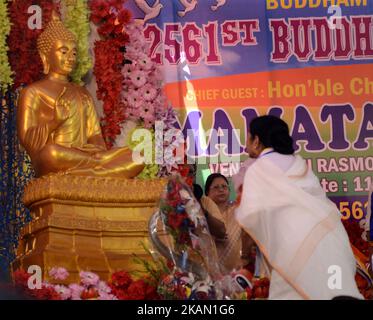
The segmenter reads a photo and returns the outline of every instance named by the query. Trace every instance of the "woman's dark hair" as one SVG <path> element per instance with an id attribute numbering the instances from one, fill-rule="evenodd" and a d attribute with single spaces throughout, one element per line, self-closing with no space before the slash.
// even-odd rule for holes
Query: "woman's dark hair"
<path id="1" fill-rule="evenodd" d="M 193 193 L 195 197 L 198 201 L 200 201 L 203 195 L 203 191 L 202 187 L 198 184 L 193 184 Z"/>
<path id="2" fill-rule="evenodd" d="M 277 152 L 281 154 L 294 154 L 293 140 L 289 133 L 289 128 L 285 121 L 277 117 L 269 115 L 265 115 L 253 119 L 249 126 L 249 131 L 253 140 L 256 135 L 264 147 L 271 147 Z"/>
<path id="3" fill-rule="evenodd" d="M 224 179 L 226 182 L 228 186 L 229 184 L 228 179 L 223 175 L 219 173 L 214 173 L 210 175 L 209 176 L 206 181 L 205 188 L 205 195 L 207 196 L 210 190 L 210 188 L 212 184 L 215 179 L 220 178 Z"/>

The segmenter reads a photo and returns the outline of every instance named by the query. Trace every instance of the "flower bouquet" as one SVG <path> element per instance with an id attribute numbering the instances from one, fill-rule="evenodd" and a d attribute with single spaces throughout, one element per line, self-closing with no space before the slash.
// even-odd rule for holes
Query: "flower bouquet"
<path id="1" fill-rule="evenodd" d="M 161 199 L 159 213 L 165 230 L 171 237 L 172 241 L 169 258 L 173 261 L 175 265 L 185 272 L 193 271 L 202 280 L 209 276 L 214 280 L 221 276 L 215 244 L 210 234 L 205 216 L 198 202 L 194 197 L 192 190 L 182 179 L 179 175 L 172 175 L 169 179 L 166 189 Z"/>

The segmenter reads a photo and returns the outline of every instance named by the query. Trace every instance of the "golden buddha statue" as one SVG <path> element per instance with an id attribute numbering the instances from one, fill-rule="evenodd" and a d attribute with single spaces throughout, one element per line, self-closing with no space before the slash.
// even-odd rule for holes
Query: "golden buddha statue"
<path id="1" fill-rule="evenodd" d="M 91 95 L 85 88 L 70 82 L 68 77 L 74 68 L 77 53 L 75 36 L 63 24 L 58 17 L 54 14 L 52 19 L 38 39 L 38 50 L 43 63 L 45 78 L 26 87 L 21 92 L 18 104 L 18 134 L 21 144 L 30 155 L 35 172 L 38 177 L 53 173 L 67 173 L 77 175 L 132 178 L 138 175 L 143 169 L 145 165 L 132 162 L 132 152 L 127 148 L 120 148 L 107 150 L 102 135 L 98 118 Z"/>
<path id="2" fill-rule="evenodd" d="M 79 281 L 79 271 L 88 270 L 98 273 L 101 277 L 108 277 L 115 270 L 134 270 L 139 268 L 134 262 L 132 254 L 136 253 L 140 257 L 148 257 L 141 243 L 148 243 L 148 219 L 155 211 L 166 181 L 159 179 L 149 180 L 131 179 L 143 171 L 144 165 L 133 162 L 130 150 L 126 148 L 107 150 L 102 136 L 98 119 L 92 98 L 86 89 L 70 82 L 68 76 L 73 70 L 76 59 L 76 40 L 74 35 L 66 29 L 58 17 L 54 16 L 38 40 L 38 47 L 44 67 L 45 78 L 22 89 L 18 104 L 18 134 L 22 145 L 30 155 L 37 177 L 28 183 L 23 193 L 23 201 L 30 211 L 33 220 L 22 229 L 16 258 L 12 265 L 13 270 L 20 268 L 26 269 L 31 265 L 39 265 L 43 271 L 44 278 L 49 279 L 48 270 L 58 266 L 65 267 L 71 275 L 70 281 Z"/>

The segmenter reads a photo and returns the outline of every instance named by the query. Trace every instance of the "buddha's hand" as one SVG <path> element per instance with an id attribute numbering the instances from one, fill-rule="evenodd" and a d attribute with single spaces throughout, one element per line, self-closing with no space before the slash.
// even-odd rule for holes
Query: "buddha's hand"
<path id="1" fill-rule="evenodd" d="M 55 130 L 60 126 L 69 118 L 70 110 L 70 101 L 66 100 L 63 98 L 66 92 L 66 87 L 64 87 L 62 91 L 58 97 L 55 102 L 54 111 L 54 117 L 52 127 Z"/>

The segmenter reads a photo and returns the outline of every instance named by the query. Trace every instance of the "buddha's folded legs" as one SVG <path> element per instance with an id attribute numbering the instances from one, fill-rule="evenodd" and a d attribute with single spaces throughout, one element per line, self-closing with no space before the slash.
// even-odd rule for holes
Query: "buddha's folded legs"
<path id="1" fill-rule="evenodd" d="M 75 174 L 85 175 L 106 176 L 122 177 L 127 178 L 132 178 L 138 175 L 144 168 L 144 164 L 134 162 L 132 158 L 132 151 L 127 148 L 117 148 L 107 151 L 98 152 L 91 156 L 96 160 L 99 161 L 99 165 L 93 168 L 89 168 L 89 170 L 81 170 L 77 169 L 73 170 L 68 171 Z"/>
<path id="2" fill-rule="evenodd" d="M 55 144 L 47 144 L 36 157 L 37 161 L 34 165 L 38 175 L 42 175 L 50 173 L 62 172 L 79 175 L 106 176 L 117 176 L 128 178 L 132 178 L 139 174 L 143 169 L 145 165 L 134 163 L 132 159 L 132 153 L 129 149 L 125 148 L 99 152 L 93 154 L 82 150 L 72 148 L 68 148 Z"/>
<path id="3" fill-rule="evenodd" d="M 69 148 L 55 144 L 47 144 L 35 157 L 36 160 L 34 164 L 38 176 L 50 173 L 61 172 L 67 171 L 68 169 L 75 168 L 83 168 L 94 167 L 100 164 L 100 161 L 91 156 L 90 154 L 73 148 Z"/>

